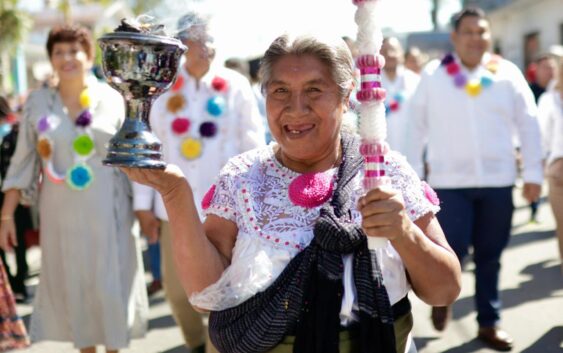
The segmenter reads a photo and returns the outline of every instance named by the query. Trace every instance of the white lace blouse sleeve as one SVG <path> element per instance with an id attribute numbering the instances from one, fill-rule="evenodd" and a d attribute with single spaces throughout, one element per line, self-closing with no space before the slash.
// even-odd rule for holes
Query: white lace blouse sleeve
<path id="1" fill-rule="evenodd" d="M 236 163 L 231 159 L 223 168 L 213 184 L 203 197 L 201 206 L 203 211 L 206 216 L 212 214 L 226 219 L 231 221 L 236 222 L 236 206 L 235 197 L 236 193 L 235 182 L 237 171 Z"/>
<path id="2" fill-rule="evenodd" d="M 432 188 L 425 182 L 420 179 L 415 171 L 409 164 L 404 156 L 396 152 L 389 153 L 389 164 L 387 170 L 391 179 L 394 188 L 401 191 L 409 217 L 414 221 L 430 212 L 435 214 L 440 210 L 438 197 Z"/>

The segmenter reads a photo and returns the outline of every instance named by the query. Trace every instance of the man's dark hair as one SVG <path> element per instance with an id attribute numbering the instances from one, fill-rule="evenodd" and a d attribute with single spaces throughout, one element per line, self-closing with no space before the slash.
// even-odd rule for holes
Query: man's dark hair
<path id="1" fill-rule="evenodd" d="M 484 19 L 487 20 L 486 14 L 485 13 L 481 8 L 475 7 L 467 7 L 469 8 L 465 8 L 458 13 L 453 16 L 452 21 L 452 25 L 455 31 L 457 31 L 458 30 L 462 20 L 467 17 L 476 17 L 480 19 Z"/>

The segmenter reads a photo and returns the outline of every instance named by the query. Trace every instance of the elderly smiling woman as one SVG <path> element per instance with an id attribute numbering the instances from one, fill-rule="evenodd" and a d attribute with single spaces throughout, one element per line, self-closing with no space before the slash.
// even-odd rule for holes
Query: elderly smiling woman
<path id="1" fill-rule="evenodd" d="M 362 158 L 359 152 L 359 137 L 340 129 L 353 86 L 353 60 L 344 42 L 334 43 L 310 36 L 291 37 L 284 35 L 275 40 L 265 54 L 261 67 L 269 126 L 276 142 L 233 158 L 224 168 L 202 202 L 208 216 L 202 224 L 198 216 L 189 184 L 176 167 L 168 166 L 164 171 L 126 170 L 132 180 L 150 185 L 161 193 L 165 201 L 172 229 L 176 263 L 183 284 L 191 302 L 200 309 L 210 311 L 210 336 L 220 352 L 404 352 L 409 350 L 412 319 L 407 293 L 411 289 L 429 305 L 446 305 L 454 301 L 460 290 L 460 267 L 434 215 L 438 210 L 435 200 L 424 195 L 432 193 L 419 179 L 401 155 L 391 151 L 386 167 L 393 183 L 388 187 L 377 188 L 365 194 L 362 188 Z M 367 236 L 388 238 L 387 247 L 377 252 L 379 266 L 372 264 L 367 246 Z M 371 274 L 380 270 L 383 278 L 383 284 Z"/>

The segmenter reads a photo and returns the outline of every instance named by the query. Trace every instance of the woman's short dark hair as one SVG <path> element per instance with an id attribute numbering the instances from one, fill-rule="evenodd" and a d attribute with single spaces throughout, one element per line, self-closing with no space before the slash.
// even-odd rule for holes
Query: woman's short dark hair
<path id="1" fill-rule="evenodd" d="M 60 25 L 52 28 L 48 36 L 46 46 L 49 58 L 52 56 L 54 45 L 57 43 L 68 43 L 77 42 L 81 45 L 89 59 L 93 59 L 94 55 L 93 41 L 91 33 L 87 28 L 75 25 Z"/>
<path id="2" fill-rule="evenodd" d="M 311 55 L 327 65 L 331 73 L 336 84 L 339 86 L 342 97 L 347 96 L 351 90 L 354 77 L 354 62 L 350 50 L 342 39 L 338 38 L 328 41 L 309 35 L 298 36 L 293 38 L 286 34 L 275 39 L 265 53 L 260 65 L 260 74 L 263 91 L 271 80 L 272 68 L 275 63 L 280 59 L 288 55 L 294 55 L 298 56 Z"/>
<path id="3" fill-rule="evenodd" d="M 485 13 L 481 8 L 477 7 L 467 7 L 469 8 L 465 8 L 453 16 L 452 20 L 452 24 L 455 31 L 457 31 L 458 30 L 462 20 L 467 17 L 476 17 L 480 19 L 484 19 L 487 20 L 486 14 Z"/>

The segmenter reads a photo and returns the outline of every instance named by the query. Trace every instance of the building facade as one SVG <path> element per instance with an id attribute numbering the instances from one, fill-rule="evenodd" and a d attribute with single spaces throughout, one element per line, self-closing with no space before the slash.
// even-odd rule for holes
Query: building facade
<path id="1" fill-rule="evenodd" d="M 471 0 L 466 1 L 467 5 L 476 5 L 486 10 L 491 23 L 495 50 L 503 56 L 523 69 L 538 55 L 553 51 L 554 46 L 563 45 L 563 0 Z"/>

